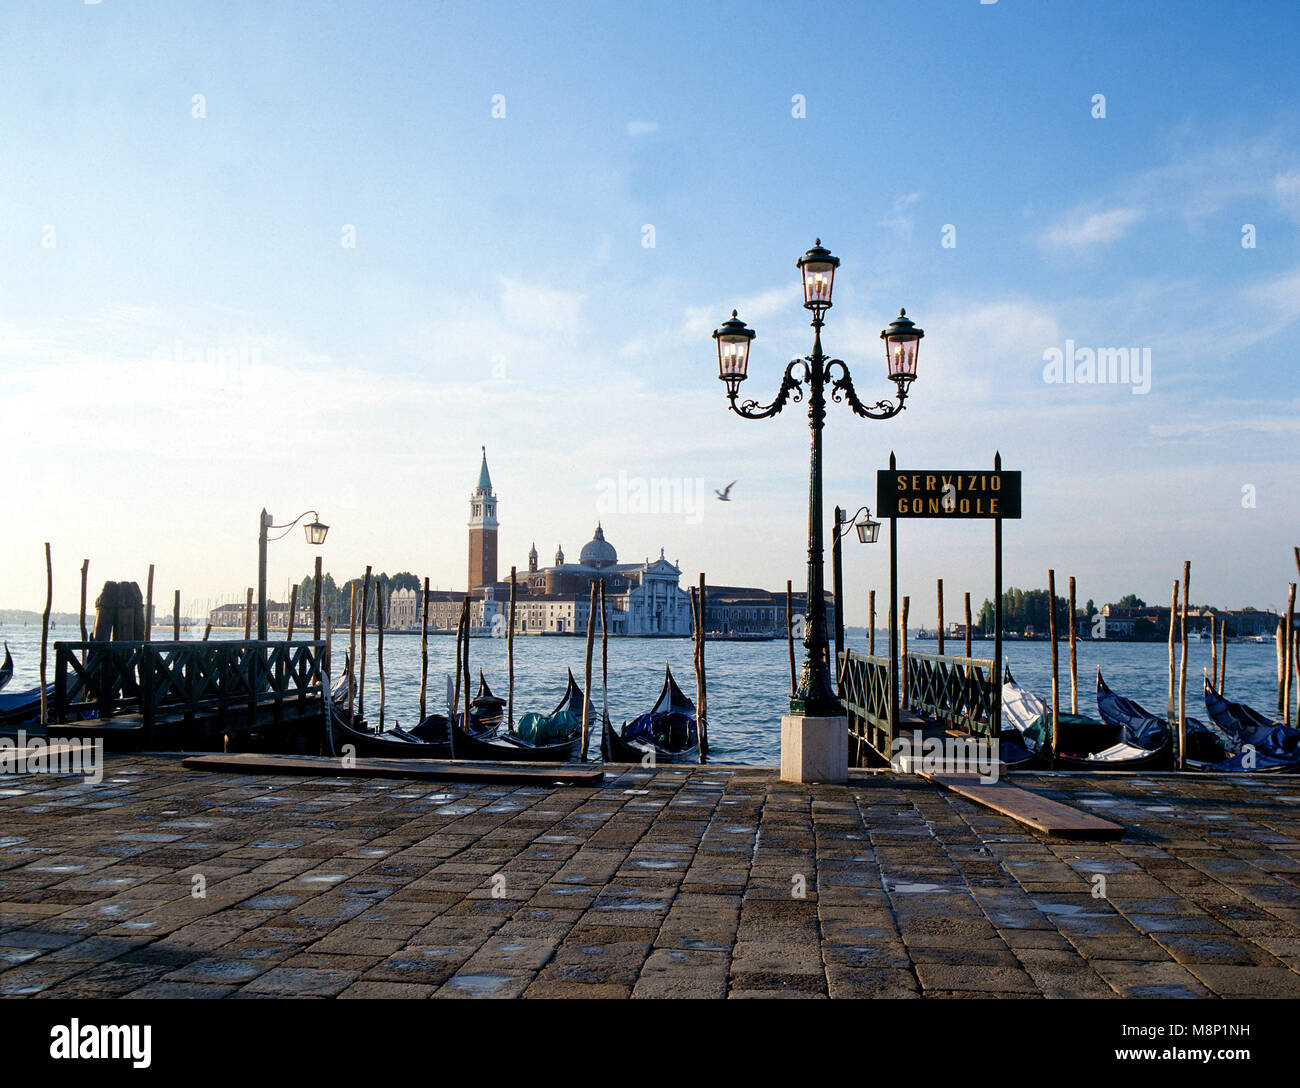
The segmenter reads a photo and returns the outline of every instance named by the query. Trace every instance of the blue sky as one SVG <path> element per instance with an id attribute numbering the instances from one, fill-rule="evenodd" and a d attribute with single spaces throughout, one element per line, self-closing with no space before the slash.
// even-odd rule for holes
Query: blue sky
<path id="1" fill-rule="evenodd" d="M 1024 473 L 1024 519 L 1007 529 L 1006 584 L 1043 586 L 1049 565 L 1100 602 L 1131 591 L 1158 601 L 1192 559 L 1194 600 L 1279 607 L 1294 577 L 1300 231 L 1299 10 L 1290 4 L 1050 4 L 973 0 L 807 5 L 446 4 L 8 2 L 0 17 L 0 393 L 12 518 L 0 538 L 0 604 L 40 607 L 45 539 L 55 548 L 57 607 L 75 607 L 80 559 L 90 557 L 92 584 L 157 572 L 160 596 L 237 597 L 255 575 L 255 517 L 263 504 L 283 521 L 312 506 L 333 526 L 324 556 L 334 572 L 411 569 L 448 588 L 464 584 L 466 499 L 485 443 L 500 498 L 502 567 L 560 543 L 575 554 L 599 517 L 624 559 L 665 552 L 716 583 L 778 585 L 803 576 L 808 428 L 799 410 L 753 424 L 727 414 L 709 333 L 735 306 L 758 332 L 744 395 L 770 400 L 785 362 L 811 347 L 793 262 L 817 235 L 843 260 L 825 338 L 871 401 L 890 395 L 877 333 L 903 305 L 928 332 L 907 413 L 870 424 L 833 405 L 826 432 L 826 506 L 874 503 L 874 474 L 894 449 L 904 467 L 974 467 L 1002 457 Z M 932 619 L 934 577 L 978 600 L 991 593 L 990 528 L 917 522 L 901 526 L 902 582 L 918 620 Z M 1044 382 L 1045 351 L 1076 346 L 1150 349 L 1150 389 Z M 601 506 L 602 487 L 618 476 L 712 489 L 738 479 L 732 502 L 650 513 Z M 870 585 L 884 587 L 886 554 L 854 546 L 845 570 L 852 622 Z M 272 550 L 271 590 L 308 571 L 313 555 L 296 535 Z"/>

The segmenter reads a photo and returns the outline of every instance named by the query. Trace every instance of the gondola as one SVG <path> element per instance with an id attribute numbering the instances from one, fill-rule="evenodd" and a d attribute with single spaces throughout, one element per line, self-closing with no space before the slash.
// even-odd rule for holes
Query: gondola
<path id="1" fill-rule="evenodd" d="M 4 644 L 4 660 L 0 667 L 0 689 L 3 689 L 11 679 L 13 674 L 14 668 L 12 659 L 6 641 Z"/>
<path id="2" fill-rule="evenodd" d="M 483 674 L 480 670 L 478 693 L 470 703 L 470 722 L 468 731 L 474 738 L 484 739 L 497 733 L 505 720 L 506 701 L 494 695 L 486 683 Z M 418 739 L 439 740 L 447 735 L 446 715 L 434 714 L 427 717 L 408 731 L 403 731 Z M 454 714 L 457 725 L 463 730 L 464 711 L 459 711 Z"/>
<path id="3" fill-rule="evenodd" d="M 1248 705 L 1227 700 L 1214 688 L 1207 675 L 1204 679 L 1204 698 L 1207 711 L 1213 722 L 1240 746 L 1253 748 L 1257 759 L 1265 756 L 1282 761 L 1294 769 L 1300 762 L 1300 731 L 1268 718 Z"/>
<path id="4" fill-rule="evenodd" d="M 1059 733 L 1055 747 L 1054 767 L 1079 770 L 1151 768 L 1169 760 L 1169 733 L 1140 739 L 1121 726 L 1071 713 L 1057 712 Z M 1040 760 L 1049 760 L 1051 749 L 1052 714 L 1042 701 L 1017 685 L 1007 669 L 1004 675 L 1003 696 L 1004 708 L 1010 701 L 1020 705 L 1018 728 Z"/>
<path id="5" fill-rule="evenodd" d="M 605 723 L 602 738 L 602 755 L 607 762 L 649 764 L 699 762 L 699 739 L 695 705 L 680 689 L 666 665 L 663 687 L 651 711 L 638 717 L 616 730 Z"/>
<path id="6" fill-rule="evenodd" d="M 41 707 L 40 687 L 30 689 L 0 693 L 0 728 L 12 728 L 39 723 Z M 47 703 L 52 705 L 55 693 L 54 684 L 49 684 L 46 689 Z"/>
<path id="7" fill-rule="evenodd" d="M 460 760 L 515 761 L 545 761 L 566 762 L 580 760 L 582 743 L 583 693 L 569 670 L 566 693 L 550 715 L 525 715 L 514 730 L 502 728 L 485 736 L 476 735 L 466 730 L 459 714 L 454 722 L 454 758 Z M 556 742 L 534 743 L 526 734 L 529 726 L 547 727 L 555 722 L 562 713 L 572 718 L 571 732 Z M 471 723 L 475 715 L 471 707 Z"/>
<path id="8" fill-rule="evenodd" d="M 1277 760 L 1262 753 L 1251 754 L 1243 751 L 1243 747 L 1213 722 L 1208 723 L 1189 717 L 1186 721 L 1184 765 L 1191 770 L 1228 772 L 1280 770 L 1287 765 L 1285 760 Z M 1177 725 L 1168 719 L 1150 713 L 1134 700 L 1113 692 L 1105 683 L 1098 667 L 1096 697 L 1100 715 L 1104 721 L 1124 728 L 1130 736 L 1139 738 L 1154 737 L 1162 731 L 1170 737 L 1171 752 Z"/>
<path id="9" fill-rule="evenodd" d="M 448 759 L 451 755 L 450 739 L 446 727 L 447 718 L 433 715 L 420 724 L 427 727 L 423 735 L 416 737 L 406 731 L 398 729 L 372 732 L 355 728 L 355 722 L 349 724 L 347 707 L 348 675 L 347 671 L 335 686 L 330 701 L 330 726 L 333 755 L 342 755 L 348 745 L 352 755 L 363 758 Z M 444 728 L 440 739 L 434 731 L 433 717 L 440 717 Z"/>

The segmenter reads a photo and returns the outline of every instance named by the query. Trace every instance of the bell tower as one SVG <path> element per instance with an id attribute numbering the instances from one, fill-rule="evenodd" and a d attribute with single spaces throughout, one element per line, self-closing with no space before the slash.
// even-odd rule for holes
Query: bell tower
<path id="1" fill-rule="evenodd" d="M 492 488 L 484 446 L 481 466 L 477 484 L 470 497 L 471 517 L 469 523 L 469 567 L 468 590 L 472 591 L 485 585 L 495 585 L 498 572 L 497 549 L 498 520 L 496 516 L 497 500 Z"/>

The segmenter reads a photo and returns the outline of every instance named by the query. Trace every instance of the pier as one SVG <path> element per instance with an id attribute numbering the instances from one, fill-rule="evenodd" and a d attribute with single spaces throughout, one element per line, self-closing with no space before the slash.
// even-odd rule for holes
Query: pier
<path id="1" fill-rule="evenodd" d="M 598 784 L 464 783 L 290 775 L 262 777 L 184 769 L 179 755 L 110 755 L 100 786 L 69 776 L 9 776 L 0 795 L 6 867 L 0 875 L 0 994 L 79 997 L 368 996 L 403 997 L 931 997 L 1300 996 L 1300 826 L 1294 777 L 1114 774 L 1017 776 L 1020 785 L 1124 825 L 1121 841 L 1097 843 L 1056 842 L 922 778 L 853 770 L 846 785 L 784 784 L 769 767 L 608 767 Z"/>

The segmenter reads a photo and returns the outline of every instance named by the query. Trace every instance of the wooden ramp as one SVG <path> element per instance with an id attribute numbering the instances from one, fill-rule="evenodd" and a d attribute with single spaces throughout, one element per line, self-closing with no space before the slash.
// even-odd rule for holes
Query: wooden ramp
<path id="1" fill-rule="evenodd" d="M 536 783 L 557 785 L 595 785 L 603 782 L 604 770 L 598 766 L 548 762 L 483 762 L 422 759 L 356 758 L 345 762 L 338 757 L 231 753 L 194 755 L 183 759 L 181 764 L 188 769 L 256 774 L 374 777 L 470 782 Z"/>
<path id="2" fill-rule="evenodd" d="M 1024 825 L 1053 837 L 1080 840 L 1113 840 L 1121 838 L 1125 832 L 1122 826 L 1003 782 L 983 784 L 977 775 L 922 773 L 921 776 L 957 794 L 1006 816 Z"/>

